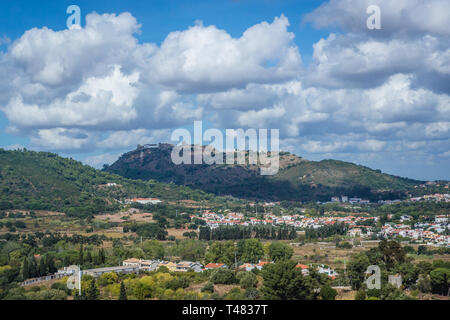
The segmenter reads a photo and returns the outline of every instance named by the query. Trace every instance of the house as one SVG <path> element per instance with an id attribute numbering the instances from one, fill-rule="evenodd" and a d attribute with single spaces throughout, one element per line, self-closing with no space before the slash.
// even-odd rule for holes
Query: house
<path id="1" fill-rule="evenodd" d="M 333 269 L 329 268 L 331 267 L 325 268 L 324 264 L 318 267 L 318 273 L 325 274 L 332 278 L 337 276 L 337 272 Z"/>
<path id="2" fill-rule="evenodd" d="M 435 222 L 438 223 L 444 223 L 448 222 L 448 217 L 444 215 L 440 215 L 435 217 Z"/>
<path id="3" fill-rule="evenodd" d="M 106 186 L 109 187 L 117 187 L 118 186 L 117 183 L 107 183 Z"/>
<path id="4" fill-rule="evenodd" d="M 256 268 L 255 267 L 253 264 L 249 263 L 246 263 L 244 264 L 240 266 L 239 265 L 239 269 L 247 271 L 250 271 Z"/>
<path id="5" fill-rule="evenodd" d="M 156 260 L 141 260 L 140 265 L 140 269 L 146 271 L 153 271 L 157 270 L 161 262 L 162 261 Z"/>
<path id="6" fill-rule="evenodd" d="M 160 263 L 159 262 L 158 268 L 163 267 L 163 266 L 168 268 L 170 270 L 168 271 L 174 272 L 178 270 L 176 270 L 177 266 L 175 263 L 171 262 L 164 261 Z"/>
<path id="7" fill-rule="evenodd" d="M 176 266 L 176 271 L 181 272 L 186 272 L 190 270 L 191 269 L 195 272 L 201 272 L 203 269 L 203 265 L 198 262 L 182 261 L 183 262 L 179 262 Z"/>
<path id="8" fill-rule="evenodd" d="M 216 269 L 223 268 L 227 268 L 227 265 L 226 264 L 216 263 L 207 263 L 209 264 L 205 265 L 205 270 Z"/>
<path id="9" fill-rule="evenodd" d="M 259 263 L 254 266 L 259 270 L 262 270 L 263 266 L 267 264 L 270 264 L 271 262 L 264 261 L 260 261 Z"/>
<path id="10" fill-rule="evenodd" d="M 355 204 L 360 203 L 362 199 L 360 198 L 350 198 L 349 201 L 350 204 Z"/>
<path id="11" fill-rule="evenodd" d="M 122 264 L 124 265 L 122 266 L 135 266 L 139 267 L 140 265 L 141 260 L 139 259 L 133 258 L 129 258 L 131 259 L 124 260 Z"/>
<path id="12" fill-rule="evenodd" d="M 296 268 L 301 268 L 302 274 L 304 275 L 308 275 L 309 273 L 309 269 L 308 271 L 309 267 L 307 265 L 301 264 L 300 263 L 296 265 Z"/>
<path id="13" fill-rule="evenodd" d="M 350 229 L 347 233 L 347 235 L 352 236 L 350 237 L 355 237 L 360 236 L 362 232 L 360 228 L 354 228 Z"/>

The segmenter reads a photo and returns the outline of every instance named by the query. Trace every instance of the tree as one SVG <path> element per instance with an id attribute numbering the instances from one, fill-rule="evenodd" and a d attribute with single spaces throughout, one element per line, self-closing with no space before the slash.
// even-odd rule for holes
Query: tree
<path id="1" fill-rule="evenodd" d="M 417 254 L 420 255 L 426 255 L 428 250 L 427 251 L 427 247 L 423 245 L 420 245 L 418 248 Z"/>
<path id="2" fill-rule="evenodd" d="M 293 248 L 289 245 L 285 244 L 281 242 L 274 242 L 270 244 L 268 248 L 268 252 L 269 256 L 272 261 L 287 260 L 291 258 L 293 254 Z"/>
<path id="3" fill-rule="evenodd" d="M 240 257 L 241 261 L 249 263 L 256 263 L 264 256 L 264 252 L 263 247 L 259 239 L 245 239 L 247 240 L 242 240 L 238 242 L 238 253 Z"/>
<path id="4" fill-rule="evenodd" d="M 24 280 L 29 279 L 30 277 L 30 272 L 29 268 L 28 259 L 26 256 L 23 260 L 22 267 L 22 276 Z"/>
<path id="5" fill-rule="evenodd" d="M 362 285 L 365 280 L 365 273 L 370 263 L 369 259 L 365 253 L 361 253 L 352 258 L 352 259 L 349 263 L 347 268 L 348 274 L 350 281 L 351 287 L 352 285 L 353 290 L 357 290 L 361 288 Z"/>
<path id="6" fill-rule="evenodd" d="M 232 265 L 234 264 L 236 248 L 235 247 L 233 241 L 226 241 L 224 242 L 215 242 L 211 245 L 206 254 L 205 259 L 207 263 L 213 262 L 216 263 L 224 263 L 228 265 Z"/>
<path id="7" fill-rule="evenodd" d="M 98 300 L 98 299 L 100 295 L 99 290 L 94 279 L 93 278 L 90 282 L 89 286 L 86 291 L 86 299 L 89 300 Z"/>
<path id="8" fill-rule="evenodd" d="M 282 260 L 272 264 L 265 265 L 262 270 L 263 284 L 261 291 L 263 298 L 271 300 L 312 300 L 317 299 L 316 288 L 303 277 L 301 270 L 296 267 L 296 263 L 290 260 Z"/>
<path id="9" fill-rule="evenodd" d="M 147 258 L 152 259 L 164 259 L 165 254 L 165 250 L 163 246 L 159 241 L 155 240 L 149 240 L 151 241 L 146 241 L 142 244 L 142 248 Z"/>
<path id="10" fill-rule="evenodd" d="M 444 268 L 437 268 L 430 272 L 430 276 L 432 288 L 432 293 L 437 293 L 443 295 L 448 295 L 449 288 L 450 284 L 450 269 Z"/>
<path id="11" fill-rule="evenodd" d="M 399 242 L 395 241 L 382 240 L 379 244 L 378 248 L 381 254 L 382 261 L 384 262 L 388 270 L 392 269 L 396 265 L 405 262 L 406 258 L 406 254 L 404 250 Z"/>
<path id="12" fill-rule="evenodd" d="M 39 269 L 38 267 L 39 276 L 43 276 L 47 275 L 47 265 L 46 265 L 44 257 L 41 257 L 39 261 Z"/>
<path id="13" fill-rule="evenodd" d="M 119 300 L 128 300 L 127 297 L 127 295 L 124 283 L 122 280 L 120 287 Z"/>
<path id="14" fill-rule="evenodd" d="M 423 277 L 422 274 L 419 278 L 417 285 L 417 286 L 420 291 L 420 292 L 427 293 L 431 292 L 432 290 L 432 286 L 430 278 L 428 275 L 424 275 Z"/>
<path id="15" fill-rule="evenodd" d="M 323 301 L 324 300 L 335 300 L 335 298 L 337 295 L 338 294 L 336 290 L 332 288 L 329 284 L 325 284 L 321 289 L 320 291 L 320 295 Z"/>
<path id="16" fill-rule="evenodd" d="M 236 283 L 236 279 L 233 271 L 232 270 L 220 268 L 221 269 L 214 270 L 212 274 L 211 275 L 211 282 L 215 284 L 232 284 Z"/>
<path id="17" fill-rule="evenodd" d="M 355 300 L 365 300 L 367 296 L 366 293 L 366 291 L 362 288 L 361 288 L 356 292 L 355 296 Z"/>
<path id="18" fill-rule="evenodd" d="M 106 260 L 105 253 L 105 252 L 103 248 L 101 248 L 99 252 L 99 259 L 102 265 L 103 264 L 104 264 Z"/>
<path id="19" fill-rule="evenodd" d="M 80 245 L 80 246 L 78 258 L 78 262 L 81 267 L 84 263 L 84 259 L 83 244 Z"/>
<path id="20" fill-rule="evenodd" d="M 257 278 L 255 274 L 251 272 L 240 272 L 238 275 L 239 285 L 240 283 L 241 288 L 245 289 L 256 288 L 258 282 Z"/>

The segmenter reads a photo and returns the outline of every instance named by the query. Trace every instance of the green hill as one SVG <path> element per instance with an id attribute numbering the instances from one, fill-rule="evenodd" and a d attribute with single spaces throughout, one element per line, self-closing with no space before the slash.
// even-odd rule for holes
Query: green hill
<path id="1" fill-rule="evenodd" d="M 132 197 L 157 197 L 163 200 L 191 199 L 196 200 L 213 198 L 213 195 L 209 195 L 204 192 L 174 185 L 161 183 L 152 180 L 148 181 L 130 180 L 117 175 L 98 170 L 74 160 L 61 157 L 51 153 L 26 151 L 6 151 L 0 148 L 0 210 L 13 209 L 46 210 L 62 211 L 72 215 L 88 215 L 117 209 L 120 200 Z M 108 183 L 115 183 L 119 186 L 111 187 L 103 186 Z"/>
<path id="2" fill-rule="evenodd" d="M 163 182 L 171 182 L 220 195 L 230 195 L 241 198 L 258 199 L 263 200 L 328 201 L 330 197 L 342 195 L 362 197 L 372 200 L 403 198 L 412 187 L 423 182 L 390 175 L 362 166 L 347 162 L 332 160 L 326 160 L 318 162 L 306 160 L 295 155 L 285 152 L 280 152 L 280 171 L 275 176 L 259 176 L 259 166 L 223 165 L 188 165 L 184 164 L 178 165 L 173 164 L 170 157 L 173 146 L 168 144 L 160 144 L 158 148 L 139 148 L 121 156 L 117 162 L 104 169 L 108 172 L 115 173 L 131 179 L 153 179 Z"/>

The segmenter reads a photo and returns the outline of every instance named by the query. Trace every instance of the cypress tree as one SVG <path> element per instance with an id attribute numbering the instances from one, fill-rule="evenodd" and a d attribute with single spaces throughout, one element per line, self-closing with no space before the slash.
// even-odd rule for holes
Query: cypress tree
<path id="1" fill-rule="evenodd" d="M 83 248 L 83 244 L 80 245 L 79 256 L 78 261 L 80 266 L 82 266 L 84 263 L 84 257 Z"/>
<path id="2" fill-rule="evenodd" d="M 57 269 L 55 265 L 54 257 L 52 255 L 48 255 L 50 256 L 47 256 L 47 267 L 48 273 L 52 274 L 57 272 Z"/>
<path id="3" fill-rule="evenodd" d="M 92 258 L 91 251 L 87 251 L 86 258 L 86 262 L 90 263 L 92 262 Z"/>
<path id="4" fill-rule="evenodd" d="M 126 291 L 123 280 L 121 283 L 120 289 L 119 300 L 127 300 L 127 295 Z"/>
<path id="5" fill-rule="evenodd" d="M 34 278 L 38 276 L 38 269 L 36 261 L 34 257 L 32 256 L 30 256 L 28 262 L 29 268 L 29 272 L 30 278 Z"/>
<path id="6" fill-rule="evenodd" d="M 96 285 L 96 283 L 94 279 L 90 282 L 90 284 L 86 292 L 86 299 L 89 300 L 98 300 L 99 298 L 99 291 Z"/>
<path id="7" fill-rule="evenodd" d="M 28 259 L 25 257 L 23 261 L 22 268 L 22 276 L 24 280 L 29 279 L 30 277 L 30 273 Z"/>
<path id="8" fill-rule="evenodd" d="M 47 268 L 44 257 L 41 257 L 39 261 L 38 273 L 39 277 L 40 275 L 41 277 L 46 275 L 47 273 Z"/>
<path id="9" fill-rule="evenodd" d="M 99 252 L 100 260 L 101 264 L 104 264 L 106 260 L 105 253 L 103 248 L 101 248 Z"/>

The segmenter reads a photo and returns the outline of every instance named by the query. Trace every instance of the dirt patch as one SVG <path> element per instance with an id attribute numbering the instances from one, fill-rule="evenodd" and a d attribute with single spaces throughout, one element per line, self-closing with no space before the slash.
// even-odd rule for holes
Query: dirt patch
<path id="1" fill-rule="evenodd" d="M 219 285 L 214 285 L 214 289 L 218 294 L 222 296 L 224 295 L 234 288 L 239 288 L 239 286 L 237 285 L 231 285 L 217 284 Z"/>
<path id="2" fill-rule="evenodd" d="M 153 214 L 151 213 L 119 212 L 121 213 L 109 214 L 97 215 L 96 214 L 95 219 L 102 221 L 106 221 L 110 222 L 121 223 L 126 221 L 145 222 L 152 222 L 153 220 Z"/>
<path id="3" fill-rule="evenodd" d="M 191 232 L 194 231 L 198 234 L 195 230 L 185 229 L 181 229 L 169 228 L 171 229 L 167 229 L 168 235 L 169 236 L 173 236 L 177 239 L 185 239 L 187 238 L 183 236 L 183 233 L 187 232 Z"/>

